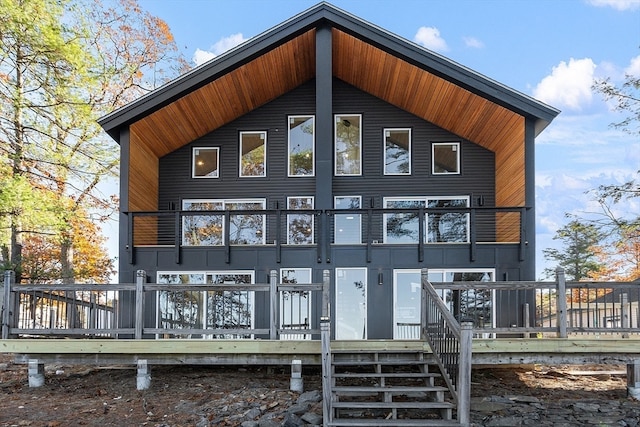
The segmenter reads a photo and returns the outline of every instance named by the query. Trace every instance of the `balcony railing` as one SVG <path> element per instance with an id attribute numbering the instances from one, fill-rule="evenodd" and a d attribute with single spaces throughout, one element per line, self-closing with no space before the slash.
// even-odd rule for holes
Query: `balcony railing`
<path id="1" fill-rule="evenodd" d="M 425 245 L 440 244 L 469 244 L 471 261 L 475 260 L 476 244 L 493 243 L 511 243 L 520 245 L 520 257 L 522 261 L 526 239 L 524 230 L 528 208 L 520 207 L 490 208 L 477 207 L 473 208 L 389 208 L 310 210 L 267 209 L 263 210 L 192 210 L 127 212 L 127 247 L 129 251 L 129 262 L 134 264 L 136 247 L 151 246 L 169 246 L 175 248 L 176 261 L 180 262 L 181 248 L 192 247 L 222 248 L 229 263 L 231 247 L 250 246 L 269 246 L 275 248 L 279 261 L 283 247 L 315 247 L 320 261 L 324 253 L 329 255 L 331 245 L 364 245 L 370 258 L 372 247 L 379 244 L 411 244 L 417 247 L 419 262 L 423 261 Z"/>

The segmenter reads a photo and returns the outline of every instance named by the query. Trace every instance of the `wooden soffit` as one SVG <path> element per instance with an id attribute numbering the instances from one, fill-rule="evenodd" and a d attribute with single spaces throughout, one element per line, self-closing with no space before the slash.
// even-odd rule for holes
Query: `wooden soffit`
<path id="1" fill-rule="evenodd" d="M 274 99 L 313 78 L 315 74 L 315 30 L 310 30 L 278 46 L 245 64 L 223 75 L 136 122 L 131 125 L 132 143 L 140 143 L 148 147 L 157 157 L 161 157 L 177 149 Z"/>

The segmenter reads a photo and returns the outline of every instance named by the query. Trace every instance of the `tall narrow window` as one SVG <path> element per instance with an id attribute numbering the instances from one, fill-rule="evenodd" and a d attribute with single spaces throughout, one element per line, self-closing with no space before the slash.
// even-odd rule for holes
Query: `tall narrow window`
<path id="1" fill-rule="evenodd" d="M 240 177 L 262 177 L 266 176 L 266 132 L 262 131 L 256 132 L 240 132 Z"/>
<path id="2" fill-rule="evenodd" d="M 335 333 L 335 338 L 339 340 L 350 340 L 367 339 L 367 268 L 336 268 L 335 293 L 335 316 L 336 320 Z"/>
<path id="3" fill-rule="evenodd" d="M 300 214 L 287 214 L 287 221 L 288 231 L 287 244 L 314 244 L 314 215 L 311 213 L 302 213 Z M 288 210 L 304 210 L 313 209 L 314 201 L 313 197 L 287 197 Z"/>
<path id="4" fill-rule="evenodd" d="M 362 144 L 361 137 L 361 115 L 335 115 L 335 175 L 362 175 L 361 160 L 361 148 Z"/>
<path id="5" fill-rule="evenodd" d="M 432 143 L 432 174 L 460 174 L 460 143 L 457 142 L 453 143 Z"/>
<path id="6" fill-rule="evenodd" d="M 283 340 L 300 339 L 311 339 L 311 334 L 303 332 L 311 328 L 311 291 L 283 290 L 279 292 L 280 296 L 280 327 L 285 330 L 290 329 L 299 330 L 295 333 L 282 333 L 279 338 Z M 295 285 L 312 283 L 311 276 L 312 272 L 310 268 L 286 268 L 280 270 L 281 275 L 280 282 L 283 284 Z"/>
<path id="7" fill-rule="evenodd" d="M 384 129 L 384 175 L 411 175 L 411 129 Z"/>
<path id="8" fill-rule="evenodd" d="M 334 217 L 335 218 L 334 227 L 334 244 L 359 244 L 362 242 L 361 233 L 361 215 L 356 213 L 336 213 Z M 361 200 L 360 196 L 335 196 L 335 209 L 360 209 L 361 204 Z"/>
<path id="9" fill-rule="evenodd" d="M 193 147 L 192 166 L 192 178 L 219 178 L 219 148 L 215 147 Z"/>
<path id="10" fill-rule="evenodd" d="M 314 116 L 289 116 L 288 139 L 288 176 L 314 176 L 314 151 L 315 129 L 315 123 Z"/>

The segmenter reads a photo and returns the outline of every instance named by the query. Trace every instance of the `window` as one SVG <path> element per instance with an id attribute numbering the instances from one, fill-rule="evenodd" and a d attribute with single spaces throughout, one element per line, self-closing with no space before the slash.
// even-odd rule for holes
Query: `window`
<path id="1" fill-rule="evenodd" d="M 432 143 L 432 173 L 437 175 L 440 174 L 460 174 L 460 144 L 456 142 L 457 143 Z"/>
<path id="2" fill-rule="evenodd" d="M 241 154 L 240 163 L 240 177 L 262 177 L 266 176 L 266 132 L 261 131 L 259 132 L 240 132 L 240 150 Z"/>
<path id="3" fill-rule="evenodd" d="M 429 243 L 452 242 L 468 242 L 469 218 L 469 214 L 462 212 L 455 212 L 437 213 L 429 212 L 427 215 L 427 240 Z M 469 203 L 469 197 L 449 197 L 427 198 L 427 208 L 467 208 Z"/>
<path id="4" fill-rule="evenodd" d="M 384 129 L 384 175 L 411 175 L 411 129 Z"/>
<path id="5" fill-rule="evenodd" d="M 384 198 L 384 208 L 403 209 L 413 209 L 426 208 L 425 215 L 425 241 L 429 243 L 461 243 L 468 242 L 469 214 L 465 212 L 447 212 L 439 213 L 430 210 L 441 208 L 445 209 L 468 208 L 469 198 L 466 196 L 439 196 L 437 197 L 394 197 Z M 419 242 L 419 213 L 415 212 L 408 212 L 388 213 L 384 215 L 384 242 L 393 244 L 414 243 Z"/>
<path id="6" fill-rule="evenodd" d="M 352 214 L 348 213 L 349 214 L 336 213 L 334 217 L 334 244 L 359 244 L 362 242 L 361 233 L 361 215 L 356 213 Z M 336 196 L 334 200 L 335 209 L 360 209 L 361 204 L 361 200 L 360 196 Z"/>
<path id="7" fill-rule="evenodd" d="M 406 243 L 417 243 L 419 240 L 419 225 L 417 212 L 400 212 L 396 213 L 384 214 L 384 242 L 397 244 Z M 413 198 L 409 197 L 403 198 L 383 198 L 384 208 L 405 209 L 410 209 L 424 208 L 426 202 L 424 197 Z"/>
<path id="8" fill-rule="evenodd" d="M 280 328 L 285 329 L 295 329 L 302 330 L 311 328 L 311 292 L 307 291 L 286 291 L 280 291 Z M 283 284 L 308 284 L 312 283 L 311 272 L 311 268 L 293 268 L 289 269 L 283 268 L 280 272 L 281 276 L 280 281 Z M 311 339 L 311 334 L 305 333 L 295 333 L 291 334 L 281 334 L 279 338 L 283 340 L 292 339 Z"/>
<path id="9" fill-rule="evenodd" d="M 173 338 L 177 337 L 192 338 L 196 336 L 179 333 L 180 329 L 253 329 L 254 319 L 254 291 L 233 291 L 158 291 L 157 296 L 157 310 L 156 324 L 158 328 L 175 329 L 175 333 L 165 337 Z M 253 272 L 243 271 L 225 271 L 223 272 L 159 272 L 157 282 L 161 284 L 207 284 L 214 285 L 237 284 L 251 284 L 255 282 Z M 214 338 L 227 339 L 252 338 L 252 334 L 239 334 L 203 334 L 196 337 L 209 339 Z"/>
<path id="10" fill-rule="evenodd" d="M 184 215 L 182 222 L 182 246 L 215 246 L 224 244 L 224 213 L 218 214 Z M 254 245 L 265 244 L 265 215 L 257 214 L 235 214 L 231 213 L 229 221 L 229 243 L 240 245 Z M 265 199 L 230 200 L 184 200 L 182 209 L 186 211 L 247 210 L 265 210 Z"/>
<path id="11" fill-rule="evenodd" d="M 219 178 L 219 148 L 215 147 L 193 147 L 192 164 L 192 178 Z"/>
<path id="12" fill-rule="evenodd" d="M 315 123 L 314 116 L 289 116 L 288 139 L 288 176 L 292 177 L 299 176 L 314 176 L 314 151 L 315 129 Z"/>
<path id="13" fill-rule="evenodd" d="M 287 226 L 288 230 L 287 243 L 301 245 L 314 243 L 314 215 L 310 213 L 305 213 L 301 214 L 287 214 Z M 314 198 L 310 196 L 308 197 L 287 197 L 287 205 L 289 210 L 304 210 L 313 209 L 314 202 Z"/>
<path id="14" fill-rule="evenodd" d="M 335 175 L 361 175 L 361 115 L 335 115 Z"/>

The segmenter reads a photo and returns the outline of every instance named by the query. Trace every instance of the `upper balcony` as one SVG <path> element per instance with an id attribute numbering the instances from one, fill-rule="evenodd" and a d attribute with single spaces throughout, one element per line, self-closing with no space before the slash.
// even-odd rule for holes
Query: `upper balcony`
<path id="1" fill-rule="evenodd" d="M 317 251 L 317 262 L 331 262 L 331 249 L 339 247 L 361 247 L 366 253 L 366 261 L 371 263 L 372 251 L 378 247 L 415 247 L 416 261 L 423 262 L 425 248 L 437 245 L 463 245 L 469 248 L 469 261 L 475 261 L 477 245 L 488 244 L 519 244 L 519 259 L 524 261 L 524 251 L 527 241 L 524 224 L 530 209 L 523 207 L 495 208 L 475 207 L 471 208 L 451 200 L 438 208 L 414 201 L 404 201 L 387 208 L 353 209 L 263 209 L 258 201 L 237 201 L 223 206 L 208 202 L 191 204 L 190 210 L 127 212 L 127 247 L 130 265 L 135 263 L 135 249 L 142 247 L 175 247 L 175 260 L 179 264 L 183 248 L 199 248 L 218 249 L 224 253 L 228 264 L 233 250 L 244 247 L 266 247 L 275 250 L 277 263 L 281 261 L 283 249 L 308 249 Z"/>

